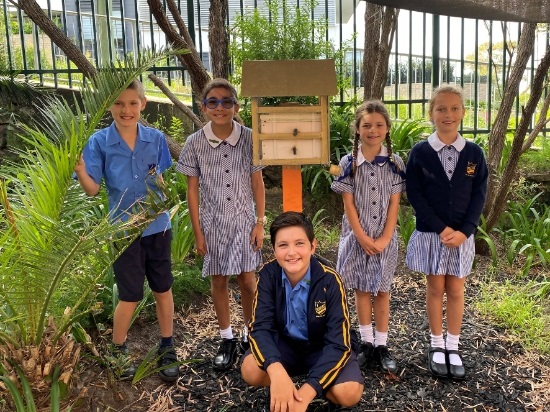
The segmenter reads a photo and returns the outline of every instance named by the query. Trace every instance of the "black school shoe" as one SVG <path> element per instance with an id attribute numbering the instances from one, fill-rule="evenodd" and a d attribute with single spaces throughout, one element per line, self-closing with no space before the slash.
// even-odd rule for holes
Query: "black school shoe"
<path id="1" fill-rule="evenodd" d="M 448 370 L 447 363 L 437 363 L 433 361 L 433 353 L 438 352 L 445 354 L 445 359 L 448 359 L 446 350 L 442 348 L 436 347 L 431 347 L 430 345 L 428 352 L 428 369 L 433 376 L 437 377 L 441 377 L 445 378 L 448 377 L 449 372 Z"/>
<path id="2" fill-rule="evenodd" d="M 237 347 L 239 343 L 237 337 L 232 339 L 223 339 L 221 343 L 217 353 L 212 362 L 213 370 L 219 372 L 223 372 L 229 370 L 233 365 L 237 359 L 238 351 Z"/>
<path id="3" fill-rule="evenodd" d="M 373 357 L 380 367 L 384 372 L 388 372 L 395 373 L 397 370 L 397 364 L 391 355 L 386 345 L 381 345 L 376 347 L 375 346 L 373 353 Z"/>
<path id="4" fill-rule="evenodd" d="M 130 354 L 126 344 L 121 345 L 109 344 L 107 350 L 106 359 L 110 368 L 115 376 L 117 380 L 131 380 L 136 375 L 137 369 Z"/>
<path id="5" fill-rule="evenodd" d="M 371 365 L 373 358 L 374 347 L 372 343 L 368 342 L 361 342 L 359 348 L 357 355 L 357 359 L 360 369 L 363 370 L 367 369 Z"/>
<path id="6" fill-rule="evenodd" d="M 465 369 L 464 364 L 460 365 L 452 365 L 449 361 L 449 356 L 450 354 L 454 354 L 458 355 L 461 359 L 462 360 L 461 356 L 458 350 L 447 350 L 446 353 L 446 360 L 448 368 L 448 377 L 457 380 L 463 380 L 465 377 Z"/>
<path id="7" fill-rule="evenodd" d="M 177 356 L 173 347 L 174 346 L 168 346 L 166 347 L 159 347 L 157 354 L 158 358 L 157 365 L 158 368 L 164 368 L 158 372 L 159 378 L 165 382 L 174 382 L 178 379 L 179 375 L 179 365 L 170 365 L 178 361 Z"/>

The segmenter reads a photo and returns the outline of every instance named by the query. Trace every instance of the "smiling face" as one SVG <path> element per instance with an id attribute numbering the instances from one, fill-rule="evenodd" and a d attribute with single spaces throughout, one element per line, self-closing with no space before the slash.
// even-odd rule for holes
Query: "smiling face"
<path id="1" fill-rule="evenodd" d="M 310 264 L 311 257 L 314 253 L 316 248 L 316 240 L 310 241 L 303 227 L 299 226 L 288 226 L 277 229 L 274 245 L 274 254 L 279 264 L 284 270 L 287 276 L 293 285 L 300 281 L 305 275 Z"/>
<path id="2" fill-rule="evenodd" d="M 366 113 L 361 117 L 356 130 L 360 137 L 362 145 L 366 147 L 380 147 L 385 139 L 389 129 L 388 125 L 385 118 L 382 114 L 375 112 L 371 113 Z"/>
<path id="3" fill-rule="evenodd" d="M 465 112 L 461 96 L 454 93 L 439 93 L 434 99 L 432 108 L 430 112 L 430 119 L 435 126 L 437 132 L 440 137 L 455 137 L 461 122 L 464 117 Z"/>
<path id="4" fill-rule="evenodd" d="M 133 89 L 125 89 L 110 107 L 109 109 L 115 122 L 118 127 L 126 128 L 133 127 L 135 128 L 141 116 L 141 111 L 145 108 L 146 102 L 146 98 L 141 98 L 137 90 Z"/>
<path id="5" fill-rule="evenodd" d="M 234 103 L 233 107 L 225 108 L 223 104 L 217 104 L 215 108 L 208 108 L 203 102 L 202 107 L 202 111 L 212 123 L 213 127 L 217 127 L 232 126 L 233 116 L 238 113 L 239 107 L 238 103 Z M 236 98 L 230 90 L 222 87 L 217 87 L 211 89 L 205 96 L 204 100 L 214 99 L 223 100 L 231 100 L 236 101 Z"/>

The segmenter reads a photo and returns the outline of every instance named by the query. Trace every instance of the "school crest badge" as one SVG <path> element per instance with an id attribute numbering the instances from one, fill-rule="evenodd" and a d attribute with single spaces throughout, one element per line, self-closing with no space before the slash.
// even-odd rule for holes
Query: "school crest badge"
<path id="1" fill-rule="evenodd" d="M 466 176 L 474 176 L 477 165 L 478 164 L 471 163 L 473 162 L 468 162 L 466 170 Z"/>
<path id="2" fill-rule="evenodd" d="M 317 318 L 324 317 L 326 313 L 326 301 L 315 301 L 315 313 Z"/>

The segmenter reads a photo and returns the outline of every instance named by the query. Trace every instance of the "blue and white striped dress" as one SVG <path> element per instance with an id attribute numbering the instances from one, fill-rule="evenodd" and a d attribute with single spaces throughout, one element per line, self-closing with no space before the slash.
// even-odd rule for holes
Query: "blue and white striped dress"
<path id="1" fill-rule="evenodd" d="M 331 189 L 337 193 L 351 193 L 354 197 L 354 203 L 357 210 L 362 228 L 367 235 L 375 239 L 382 235 L 386 221 L 390 198 L 392 194 L 403 192 L 404 182 L 403 178 L 392 170 L 389 161 L 374 163 L 365 160 L 359 147 L 356 172 L 354 177 L 345 176 L 348 165 L 351 161 L 351 156 L 344 156 L 340 162 L 341 176 L 331 184 Z M 345 214 L 342 219 L 342 231 L 340 239 L 336 269 L 340 274 L 347 288 L 351 288 L 374 294 L 390 291 L 394 273 L 397 265 L 398 246 L 397 235 L 395 231 L 389 244 L 381 253 L 371 256 L 367 255 L 357 240 Z M 402 159 L 394 154 L 394 161 L 401 171 L 405 169 Z M 387 156 L 387 149 L 383 146 L 379 156 Z"/>
<path id="2" fill-rule="evenodd" d="M 429 275 L 452 275 L 462 278 L 466 277 L 471 271 L 475 253 L 475 244 L 474 235 L 469 236 L 458 248 L 449 248 L 443 245 L 438 234 L 434 232 L 420 232 L 415 230 L 411 236 L 407 247 L 406 264 L 411 270 Z M 433 149 L 437 151 L 438 156 L 449 180 L 452 178 L 461 151 L 465 145 L 465 140 L 460 134 L 452 145 L 446 145 L 439 140 L 435 132 L 428 138 L 428 142 Z"/>
<path id="3" fill-rule="evenodd" d="M 211 275 L 233 275 L 256 270 L 262 263 L 261 251 L 255 251 L 250 243 L 250 235 L 256 222 L 251 176 L 255 172 L 261 170 L 264 166 L 253 166 L 252 161 L 252 130 L 234 122 L 232 136 L 222 141 L 214 136 L 209 122 L 204 128 L 188 136 L 175 170 L 189 176 L 199 176 L 200 206 L 199 210 L 200 226 L 207 244 L 207 253 L 204 258 L 202 273 L 205 277 Z"/>

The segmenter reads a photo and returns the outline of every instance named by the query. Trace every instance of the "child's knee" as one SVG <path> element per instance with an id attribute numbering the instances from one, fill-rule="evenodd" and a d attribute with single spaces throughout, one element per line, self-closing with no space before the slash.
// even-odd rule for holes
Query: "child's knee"
<path id="1" fill-rule="evenodd" d="M 255 386 L 265 386 L 265 379 L 267 375 L 266 372 L 259 368 L 252 354 L 249 354 L 245 356 L 241 365 L 241 374 L 243 379 L 248 385 Z"/>
<path id="2" fill-rule="evenodd" d="M 228 276 L 216 275 L 212 276 L 211 277 L 211 287 L 212 291 L 219 291 L 217 292 L 228 290 L 229 278 Z"/>
<path id="3" fill-rule="evenodd" d="M 350 407 L 356 404 L 360 401 L 363 391 L 364 386 L 362 383 L 350 381 L 335 385 L 328 390 L 334 399 L 334 402 L 344 407 Z"/>

